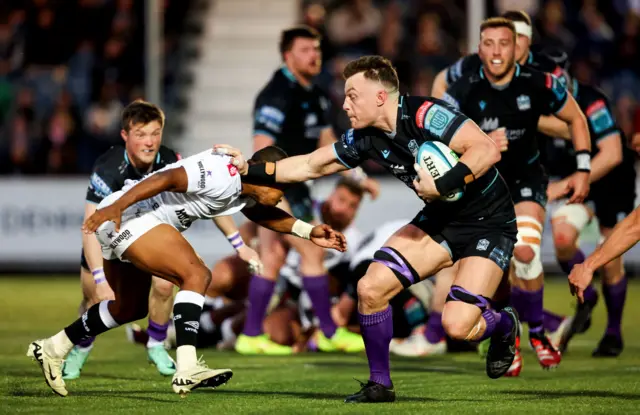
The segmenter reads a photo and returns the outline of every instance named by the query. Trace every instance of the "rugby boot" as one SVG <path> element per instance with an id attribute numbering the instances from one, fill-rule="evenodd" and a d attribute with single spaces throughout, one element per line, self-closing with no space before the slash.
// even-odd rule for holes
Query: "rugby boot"
<path id="1" fill-rule="evenodd" d="M 560 352 L 564 353 L 565 352 L 569 342 L 575 334 L 583 333 L 590 327 L 592 314 L 593 310 L 597 304 L 598 300 L 597 291 L 596 294 L 592 299 L 586 300 L 582 303 L 578 302 L 571 326 L 569 330 L 562 340 L 558 348 Z"/>
<path id="2" fill-rule="evenodd" d="M 231 369 L 209 369 L 201 357 L 195 366 L 189 369 L 177 371 L 173 376 L 172 385 L 173 391 L 184 397 L 188 393 L 200 387 L 208 387 L 215 388 L 225 384 L 230 380 L 233 375 Z"/>
<path id="3" fill-rule="evenodd" d="M 83 348 L 76 345 L 72 349 L 69 353 L 64 360 L 64 364 L 62 369 L 62 373 L 63 379 L 68 380 L 73 380 L 79 378 L 83 367 L 90 354 L 91 348 Z"/>
<path id="4" fill-rule="evenodd" d="M 560 351 L 555 348 L 546 334 L 542 333 L 537 334 L 530 332 L 530 344 L 536 354 L 540 364 L 543 369 L 552 369 L 557 367 L 560 363 L 562 359 L 562 355 Z"/>
<path id="5" fill-rule="evenodd" d="M 569 334 L 574 317 L 570 316 L 564 318 L 561 322 L 557 329 L 553 332 L 548 334 L 549 339 L 554 347 L 559 350 L 560 349 L 560 345 L 564 343 L 564 340 Z"/>
<path id="6" fill-rule="evenodd" d="M 236 352 L 245 355 L 255 355 L 259 354 L 272 355 L 289 355 L 293 354 L 293 348 L 289 346 L 281 345 L 273 341 L 265 334 L 254 336 L 248 336 L 244 334 L 240 334 L 237 338 L 235 345 Z"/>
<path id="7" fill-rule="evenodd" d="M 51 356 L 45 351 L 44 344 L 46 340 L 34 340 L 29 346 L 27 352 L 27 356 L 38 362 L 48 386 L 58 395 L 64 397 L 68 395 L 68 393 L 62 374 L 62 366 L 64 362 L 64 359 Z"/>
<path id="8" fill-rule="evenodd" d="M 442 339 L 436 343 L 430 343 L 425 337 L 424 333 L 413 333 L 406 339 L 393 339 L 390 344 L 390 352 L 399 356 L 412 357 L 422 356 L 441 355 L 445 354 L 447 351 L 447 343 L 445 339 Z"/>
<path id="9" fill-rule="evenodd" d="M 490 378 L 495 379 L 502 377 L 508 370 L 511 366 L 515 358 L 517 350 L 516 345 L 519 334 L 519 319 L 517 311 L 511 307 L 505 307 L 502 311 L 506 312 L 514 322 L 511 330 L 508 334 L 498 333 L 494 333 L 492 336 L 486 359 L 486 373 Z"/>
<path id="10" fill-rule="evenodd" d="M 597 347 L 592 353 L 592 357 L 616 357 L 620 355 L 623 349 L 623 342 L 621 336 L 617 335 L 609 334 L 605 334 L 599 343 Z"/>
<path id="11" fill-rule="evenodd" d="M 361 335 L 351 332 L 344 327 L 338 327 L 331 338 L 327 338 L 321 330 L 317 330 L 316 335 L 316 340 L 319 351 L 327 352 L 340 351 L 350 353 L 360 352 L 365 350 L 364 342 Z"/>
<path id="12" fill-rule="evenodd" d="M 516 354 L 512 364 L 504 375 L 506 377 L 518 377 L 522 369 L 523 363 L 520 346 L 520 335 L 516 339 Z"/>
<path id="13" fill-rule="evenodd" d="M 344 402 L 347 403 L 376 403 L 395 402 L 395 392 L 393 385 L 389 388 L 381 384 L 371 381 L 365 383 L 358 381 L 361 387 L 360 391 L 347 397 Z"/>
<path id="14" fill-rule="evenodd" d="M 162 344 L 160 344 L 155 346 L 147 348 L 148 359 L 151 364 L 155 365 L 159 373 L 165 376 L 170 376 L 176 373 L 176 364 Z"/>

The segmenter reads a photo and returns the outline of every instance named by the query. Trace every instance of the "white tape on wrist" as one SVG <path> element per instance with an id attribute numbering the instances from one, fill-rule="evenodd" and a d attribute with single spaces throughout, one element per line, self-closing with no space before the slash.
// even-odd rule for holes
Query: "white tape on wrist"
<path id="1" fill-rule="evenodd" d="M 310 234 L 314 226 L 305 222 L 300 220 L 296 220 L 292 227 L 291 234 L 300 237 L 304 239 L 310 239 Z"/>
<path id="2" fill-rule="evenodd" d="M 591 171 L 591 158 L 590 154 L 586 153 L 580 153 L 576 154 L 576 159 L 577 169 L 578 171 L 589 172 Z"/>

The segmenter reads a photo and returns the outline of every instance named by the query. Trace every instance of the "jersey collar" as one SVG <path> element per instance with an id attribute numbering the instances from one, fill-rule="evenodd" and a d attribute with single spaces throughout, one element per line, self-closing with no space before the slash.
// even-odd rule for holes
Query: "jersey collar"
<path id="1" fill-rule="evenodd" d="M 313 84 L 307 85 L 309 86 L 304 86 L 300 84 L 294 75 L 284 63 L 281 67 L 281 70 L 284 76 L 290 81 L 299 85 L 306 90 L 310 90 L 313 88 Z"/>
<path id="2" fill-rule="evenodd" d="M 521 66 L 516 61 L 515 66 L 514 78 L 519 77 L 521 70 Z M 493 88 L 501 90 L 507 88 L 510 83 L 510 82 L 504 85 L 496 86 L 491 83 L 487 80 Z M 481 79 L 486 80 L 486 78 L 484 74 L 484 65 L 481 65 L 479 71 L 479 75 Z"/>
<path id="3" fill-rule="evenodd" d="M 127 165 L 129 165 L 135 169 L 135 168 L 130 162 L 126 149 L 124 149 L 124 159 Z M 159 164 L 160 162 L 160 151 L 158 151 L 154 164 Z"/>
<path id="4" fill-rule="evenodd" d="M 532 51 L 529 51 L 528 57 L 526 63 L 528 64 L 532 64 L 534 59 L 533 60 L 533 55 Z"/>

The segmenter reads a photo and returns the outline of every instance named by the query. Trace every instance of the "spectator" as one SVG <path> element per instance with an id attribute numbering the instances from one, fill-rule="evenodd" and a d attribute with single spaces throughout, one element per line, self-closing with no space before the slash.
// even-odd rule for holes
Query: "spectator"
<path id="1" fill-rule="evenodd" d="M 377 51 L 377 42 L 378 34 L 381 28 L 382 18 L 380 11 L 374 6 L 371 0 L 349 0 L 343 6 L 338 8 L 329 16 L 328 23 L 328 34 L 329 38 L 342 53 L 363 55 L 370 54 L 375 54 Z"/>

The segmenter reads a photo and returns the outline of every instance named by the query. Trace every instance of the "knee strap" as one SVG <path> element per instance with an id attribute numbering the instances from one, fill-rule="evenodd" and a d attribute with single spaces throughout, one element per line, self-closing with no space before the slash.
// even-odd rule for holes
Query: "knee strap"
<path id="1" fill-rule="evenodd" d="M 382 264 L 391 270 L 405 288 L 407 288 L 413 284 L 420 281 L 419 275 L 406 259 L 396 250 L 390 247 L 383 247 L 375 252 L 373 261 Z"/>
<path id="2" fill-rule="evenodd" d="M 446 302 L 453 301 L 460 301 L 469 304 L 477 306 L 483 312 L 488 308 L 490 308 L 490 300 L 483 296 L 474 294 L 457 285 L 452 285 L 449 293 L 446 299 Z"/>
<path id="3" fill-rule="evenodd" d="M 583 230 L 586 225 L 590 222 L 590 215 L 586 206 L 582 204 L 565 204 L 556 210 L 552 215 L 552 219 L 562 218 L 564 222 L 571 225 L 579 232 Z"/>
<path id="4" fill-rule="evenodd" d="M 535 218 L 528 216 L 517 216 L 517 222 L 518 232 L 515 247 L 522 246 L 529 246 L 534 253 L 534 258 L 528 263 L 520 261 L 513 255 L 513 262 L 516 276 L 523 280 L 532 280 L 538 277 L 543 271 L 540 252 L 540 248 L 542 233 L 542 224 Z"/>

